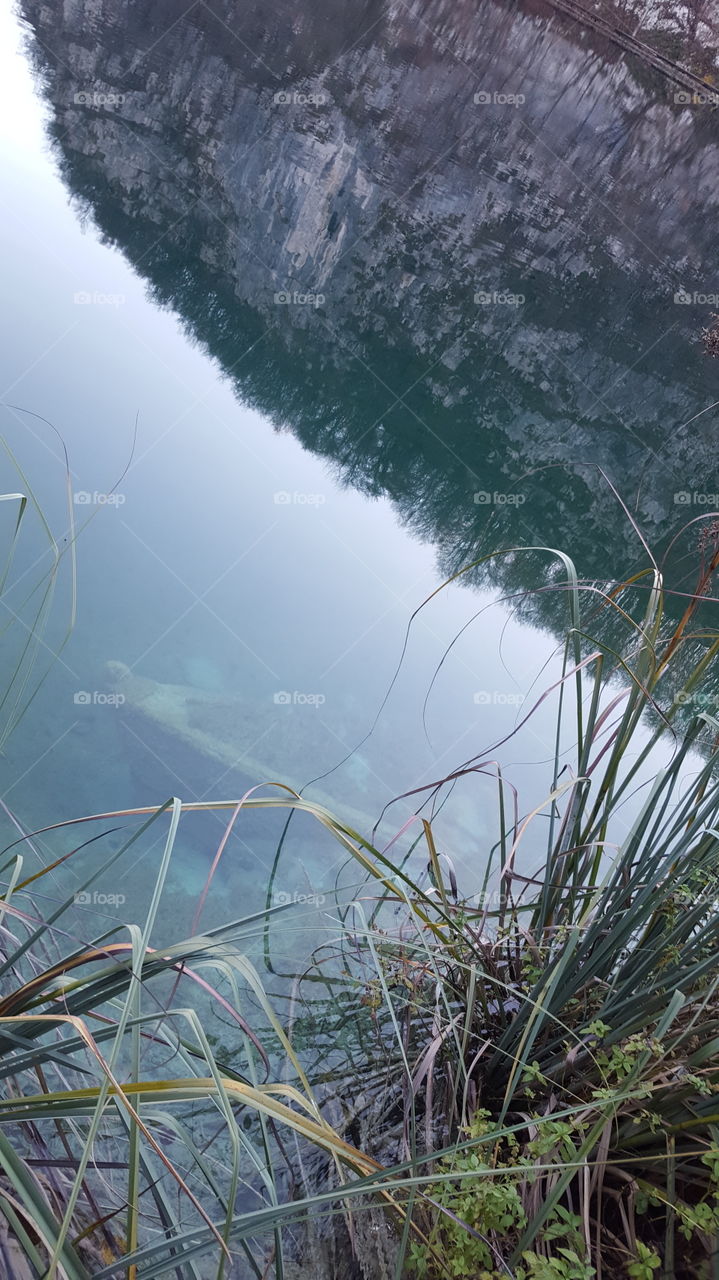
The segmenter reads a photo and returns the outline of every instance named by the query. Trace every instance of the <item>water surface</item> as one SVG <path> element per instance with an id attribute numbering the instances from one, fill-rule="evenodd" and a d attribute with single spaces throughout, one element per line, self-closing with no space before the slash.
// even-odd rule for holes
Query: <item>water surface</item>
<path id="1" fill-rule="evenodd" d="M 671 88 L 613 49 L 524 8 L 361 4 L 339 18 L 324 7 L 199 5 L 179 17 L 164 6 L 101 2 L 59 10 L 24 0 L 25 62 L 15 64 L 3 114 L 5 334 L 2 427 L 62 548 L 68 535 L 63 442 L 70 460 L 73 516 L 79 523 L 77 624 L 56 662 L 70 612 L 69 556 L 64 555 L 46 641 L 50 674 L 6 748 L 4 800 L 25 829 L 81 814 L 180 798 L 237 797 L 253 782 L 281 777 L 369 829 L 390 800 L 436 779 L 500 741 L 557 674 L 567 598 L 546 590 L 558 563 L 549 554 L 503 554 L 431 600 L 406 633 L 411 615 L 449 573 L 497 548 L 558 547 L 573 555 L 582 578 L 610 580 L 648 562 L 637 528 L 660 554 L 687 514 L 705 515 L 715 489 L 715 370 L 699 339 L 713 306 L 718 164 L 711 116 L 674 103 Z M 198 759 L 175 735 L 150 731 L 129 706 L 109 701 L 108 662 L 123 663 L 140 679 L 196 691 L 199 722 L 211 730 L 223 698 L 244 720 L 221 731 L 238 749 L 236 765 Z M 483 773 L 460 783 L 437 823 L 447 851 L 470 883 L 495 839 L 495 784 Z M 232 838 L 218 881 L 244 911 L 261 905 L 281 819 L 247 817 Z M 499 752 L 529 811 L 546 793 L 554 751 L 554 698 Z M 278 881 L 279 893 L 316 892 L 334 881 L 338 853 L 304 818 Z M 191 912 L 226 817 L 190 821 L 171 888 L 179 914 Z M 9 603 L 27 622 L 26 586 L 47 562 L 47 540 L 37 514 L 29 517 Z M 156 842 L 107 892 L 145 894 L 155 861 Z M 671 557 L 672 584 L 685 589 L 693 575 L 695 529 Z M 393 804 L 379 831 L 386 841 L 418 807 L 413 797 Z M 24 488 L 7 459 L 4 488 Z M 59 836 L 36 844 L 49 859 Z"/>

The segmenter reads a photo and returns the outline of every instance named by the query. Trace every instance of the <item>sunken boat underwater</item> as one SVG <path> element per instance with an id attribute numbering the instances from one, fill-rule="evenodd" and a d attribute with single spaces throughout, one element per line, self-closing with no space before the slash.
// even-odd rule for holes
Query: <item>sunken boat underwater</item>
<path id="1" fill-rule="evenodd" d="M 261 700 L 228 693 L 218 694 L 186 684 L 164 683 L 134 674 L 126 664 L 112 660 L 106 666 L 107 684 L 120 697 L 120 723 L 125 731 L 132 775 L 142 795 L 150 803 L 173 794 L 186 801 L 239 798 L 252 787 L 269 782 L 283 783 L 298 791 L 313 778 L 336 767 L 344 754 L 337 738 L 314 708 L 270 699 Z M 328 789 L 312 785 L 304 793 L 305 798 L 337 813 L 342 820 L 361 830 L 367 830 L 377 809 L 377 798 L 364 783 L 372 778 L 369 771 L 343 768 L 337 775 L 341 780 L 334 797 Z M 337 809 L 337 797 L 342 794 L 341 815 Z M 259 794 L 264 797 L 273 794 L 265 788 Z"/>

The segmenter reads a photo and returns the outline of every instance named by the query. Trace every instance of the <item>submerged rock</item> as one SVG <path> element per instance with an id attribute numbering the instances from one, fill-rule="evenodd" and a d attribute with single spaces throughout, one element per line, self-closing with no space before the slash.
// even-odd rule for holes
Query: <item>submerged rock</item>
<path id="1" fill-rule="evenodd" d="M 196 688 L 219 694 L 223 689 L 222 673 L 216 663 L 202 655 L 190 655 L 180 659 L 182 673 L 187 683 Z"/>
<path id="2" fill-rule="evenodd" d="M 147 748 L 150 758 L 186 788 L 185 798 L 217 798 L 218 788 L 223 797 L 239 795 L 262 782 L 281 782 L 298 791 L 313 777 L 337 764 L 337 741 L 313 705 L 286 703 L 287 694 L 279 694 L 270 703 L 232 694 L 218 694 L 189 685 L 161 682 L 137 675 L 122 661 L 109 661 L 106 670 L 109 687 L 123 698 L 119 709 L 137 744 L 138 740 Z M 342 800 L 341 815 L 343 819 L 366 830 L 373 810 L 372 798 L 357 778 L 352 807 Z M 311 787 L 306 798 L 337 812 L 336 802 L 326 793 Z M 150 781 L 144 756 L 140 763 L 144 785 Z M 369 775 L 363 770 L 362 782 L 369 783 Z"/>

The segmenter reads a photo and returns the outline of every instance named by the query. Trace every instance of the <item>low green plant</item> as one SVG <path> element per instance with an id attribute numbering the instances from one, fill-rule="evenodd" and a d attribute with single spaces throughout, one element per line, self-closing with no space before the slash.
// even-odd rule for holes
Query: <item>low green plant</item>
<path id="1" fill-rule="evenodd" d="M 503 1261 L 511 1253 L 528 1221 L 523 1188 L 530 1187 L 537 1179 L 535 1160 L 554 1152 L 561 1157 L 571 1139 L 573 1124 L 532 1116 L 536 1136 L 523 1151 L 516 1134 L 510 1132 L 482 1157 L 473 1149 L 443 1157 L 437 1170 L 443 1179 L 429 1186 L 425 1194 L 435 1213 L 425 1241 L 413 1242 L 409 1251 L 408 1270 L 420 1280 L 432 1272 L 434 1254 L 442 1257 L 450 1274 L 460 1280 L 492 1280 L 507 1273 Z M 590 1280 L 596 1271 L 585 1260 L 586 1248 L 579 1217 L 558 1204 L 545 1223 L 537 1244 L 548 1252 L 543 1256 L 532 1250 L 524 1250 L 516 1275 L 518 1280 Z M 492 1134 L 491 1112 L 479 1108 L 464 1134 L 471 1139 L 480 1139 Z"/>
<path id="2" fill-rule="evenodd" d="M 448 1263 L 451 1274 L 459 1278 L 493 1273 L 498 1251 L 494 1241 L 506 1246 L 526 1224 L 526 1214 L 519 1190 L 523 1172 L 518 1143 L 514 1134 L 508 1134 L 489 1157 L 474 1149 L 442 1157 L 437 1168 L 443 1179 L 429 1185 L 425 1194 L 440 1211 L 428 1233 L 427 1243 L 417 1242 L 410 1247 L 409 1265 L 421 1280 L 431 1271 L 432 1261 L 431 1244 L 435 1252 L 441 1240 L 440 1254 Z M 479 1108 L 464 1133 L 467 1137 L 479 1139 L 491 1132 L 490 1112 Z"/>

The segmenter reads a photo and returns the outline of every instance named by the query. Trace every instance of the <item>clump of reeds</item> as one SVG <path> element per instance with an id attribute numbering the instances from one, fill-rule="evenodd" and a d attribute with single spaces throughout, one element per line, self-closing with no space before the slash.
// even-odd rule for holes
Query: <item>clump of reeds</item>
<path id="1" fill-rule="evenodd" d="M 430 788 L 435 800 L 459 778 L 494 772 L 497 787 L 496 836 L 472 886 L 459 884 L 417 796 L 419 841 L 409 859 L 373 842 L 287 788 L 240 800 L 160 806 L 81 819 L 92 836 L 120 823 L 123 842 L 63 897 L 47 888 L 58 865 L 79 861 L 86 839 L 32 875 L 23 870 L 23 854 L 43 833 L 20 834 L 0 868 L 0 1202 L 5 1221 L 2 1247 L 19 1274 L 72 1277 L 239 1276 L 430 1276 L 570 1280 L 597 1277 L 710 1276 L 719 1232 L 719 799 L 717 721 L 707 702 L 719 640 L 696 616 L 711 596 L 719 555 L 715 539 L 704 545 L 700 578 L 678 623 L 666 631 L 664 583 L 656 564 L 612 588 L 580 583 L 568 557 L 552 587 L 567 596 L 568 626 L 561 678 L 555 687 L 557 734 L 544 805 L 528 813 L 497 762 L 497 743 Z M 291 904 L 202 930 L 198 913 L 188 938 L 153 946 L 181 822 L 192 812 L 226 813 L 213 870 L 243 812 L 278 808 L 310 814 L 355 867 L 358 887 L 327 905 L 329 936 L 296 972 L 278 975 L 272 963 L 273 938 L 299 915 Z M 77 897 L 162 832 L 162 847 L 149 904 L 141 923 L 121 921 L 87 940 L 74 913 Z M 623 649 L 588 641 L 583 599 L 617 616 L 627 631 Z M 530 873 L 522 866 L 521 841 L 542 821 L 544 862 Z M 265 937 L 266 972 L 249 959 Z M 629 822 L 624 804 L 642 782 Z M 642 586 L 647 602 L 631 612 Z"/>

